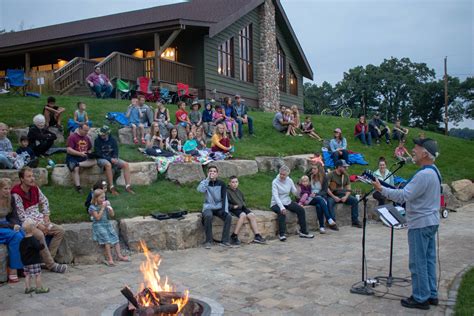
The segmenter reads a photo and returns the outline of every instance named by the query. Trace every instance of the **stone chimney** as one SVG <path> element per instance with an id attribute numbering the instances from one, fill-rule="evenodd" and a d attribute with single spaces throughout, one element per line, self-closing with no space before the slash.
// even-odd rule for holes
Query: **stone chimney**
<path id="1" fill-rule="evenodd" d="M 260 28 L 261 32 L 260 37 L 261 44 L 260 51 L 260 61 L 258 64 L 257 72 L 258 84 L 258 96 L 259 108 L 267 112 L 275 112 L 279 107 L 280 100 L 279 81 L 279 75 L 277 65 L 277 49 L 276 32 L 275 11 L 275 7 L 272 0 L 266 0 L 259 9 L 260 21 Z"/>

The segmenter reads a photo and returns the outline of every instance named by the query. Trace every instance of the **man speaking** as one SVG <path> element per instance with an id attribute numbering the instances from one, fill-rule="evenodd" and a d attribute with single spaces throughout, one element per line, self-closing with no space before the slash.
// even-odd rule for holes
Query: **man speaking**
<path id="1" fill-rule="evenodd" d="M 439 215 L 441 192 L 441 175 L 434 162 L 439 153 L 437 142 L 431 139 L 414 139 L 415 146 L 412 151 L 414 161 L 420 168 L 402 189 L 389 189 L 381 186 L 378 180 L 373 182 L 373 187 L 385 197 L 400 204 L 406 203 L 406 213 L 408 228 L 409 262 L 412 284 L 412 296 L 401 300 L 401 305 L 408 308 L 429 309 L 430 305 L 438 305 L 438 297 L 436 279 L 436 242 L 435 237 L 439 224 Z"/>

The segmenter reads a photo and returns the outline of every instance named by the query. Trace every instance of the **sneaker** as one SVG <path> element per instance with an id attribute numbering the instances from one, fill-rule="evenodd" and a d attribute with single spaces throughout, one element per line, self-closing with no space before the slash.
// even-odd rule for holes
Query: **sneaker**
<path id="1" fill-rule="evenodd" d="M 265 244 L 266 242 L 266 240 L 260 235 L 255 235 L 253 242 L 254 243 Z"/>
<path id="2" fill-rule="evenodd" d="M 232 245 L 228 242 L 222 242 L 218 244 L 220 245 L 220 246 L 228 248 L 232 248 Z"/>
<path id="3" fill-rule="evenodd" d="M 83 191 L 81 187 L 82 186 L 75 186 L 76 193 L 77 192 L 81 194 L 83 193 Z"/>
<path id="4" fill-rule="evenodd" d="M 136 193 L 132 190 L 130 185 L 127 185 L 125 188 L 126 192 L 127 192 L 131 194 L 135 194 Z"/>
<path id="5" fill-rule="evenodd" d="M 356 222 L 352 223 L 352 227 L 361 228 L 363 228 L 362 224 L 358 221 L 359 222 Z"/>
<path id="6" fill-rule="evenodd" d="M 430 300 L 428 300 L 424 302 L 419 302 L 415 300 L 411 295 L 410 297 L 409 297 L 405 299 L 401 299 L 401 305 L 408 308 L 414 308 L 418 309 L 427 310 L 430 308 L 429 301 Z"/>
<path id="7" fill-rule="evenodd" d="M 42 294 L 47 293 L 51 290 L 49 288 L 41 287 L 42 288 L 37 288 L 35 291 L 36 294 Z"/>
<path id="8" fill-rule="evenodd" d="M 57 264 L 49 271 L 57 273 L 64 273 L 66 272 L 68 267 L 67 266 L 66 264 Z"/>
<path id="9" fill-rule="evenodd" d="M 234 235 L 234 233 L 231 237 L 231 243 L 234 245 L 240 245 L 241 243 L 241 242 L 238 237 L 238 235 Z"/>
<path id="10" fill-rule="evenodd" d="M 428 301 L 429 305 L 437 306 L 439 303 L 439 302 L 438 298 L 429 298 Z"/>
<path id="11" fill-rule="evenodd" d="M 336 223 L 332 224 L 334 225 L 328 225 L 329 229 L 336 231 L 339 231 L 339 229 Z"/>
<path id="12" fill-rule="evenodd" d="M 119 194 L 119 193 L 115 187 L 113 186 L 109 188 L 110 193 L 114 196 L 118 196 Z"/>
<path id="13" fill-rule="evenodd" d="M 320 227 L 319 230 L 320 234 L 326 234 L 326 231 L 324 227 Z"/>
<path id="14" fill-rule="evenodd" d="M 306 238 L 310 239 L 315 237 L 314 236 L 313 234 L 305 233 L 300 232 L 299 235 L 300 238 Z"/>
<path id="15" fill-rule="evenodd" d="M 204 248 L 207 249 L 211 249 L 212 245 L 211 242 L 207 242 L 204 244 Z"/>
<path id="16" fill-rule="evenodd" d="M 285 242 L 287 239 L 288 238 L 284 235 L 280 235 L 279 238 L 280 241 Z"/>
<path id="17" fill-rule="evenodd" d="M 36 289 L 33 287 L 29 288 L 26 288 L 24 293 L 27 294 L 29 294 L 35 292 Z"/>

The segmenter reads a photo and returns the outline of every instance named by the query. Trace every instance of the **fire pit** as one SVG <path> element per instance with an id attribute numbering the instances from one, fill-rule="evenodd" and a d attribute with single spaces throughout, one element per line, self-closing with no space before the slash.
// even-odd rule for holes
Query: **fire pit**
<path id="1" fill-rule="evenodd" d="M 210 305 L 203 301 L 193 298 L 189 298 L 187 303 L 184 307 L 179 314 L 185 316 L 210 316 L 212 310 Z M 134 311 L 129 311 L 129 304 L 124 304 L 115 310 L 113 316 L 131 316 L 136 315 Z M 155 315 L 170 315 L 166 314 L 158 313 Z M 156 314 L 151 311 L 149 315 L 153 315 Z M 143 315 L 147 315 L 145 310 Z"/>

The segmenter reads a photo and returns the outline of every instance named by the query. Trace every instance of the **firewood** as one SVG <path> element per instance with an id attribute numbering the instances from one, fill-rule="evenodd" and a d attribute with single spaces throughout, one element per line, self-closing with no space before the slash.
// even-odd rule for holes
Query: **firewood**
<path id="1" fill-rule="evenodd" d="M 133 293 L 128 286 L 125 286 L 121 291 L 121 292 L 132 305 L 136 308 L 140 307 L 139 306 L 137 301 Z"/>
<path id="2" fill-rule="evenodd" d="M 159 313 L 164 314 L 176 314 L 178 311 L 178 305 L 174 304 L 168 304 L 166 305 L 150 306 L 146 307 L 142 307 L 138 309 L 137 310 L 139 316 L 143 316 L 154 315 Z"/>

